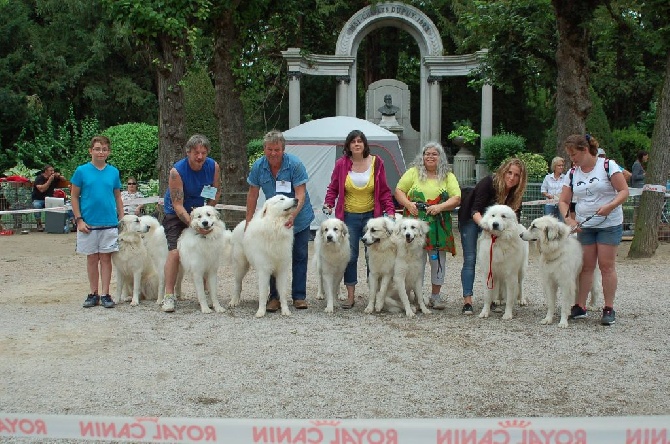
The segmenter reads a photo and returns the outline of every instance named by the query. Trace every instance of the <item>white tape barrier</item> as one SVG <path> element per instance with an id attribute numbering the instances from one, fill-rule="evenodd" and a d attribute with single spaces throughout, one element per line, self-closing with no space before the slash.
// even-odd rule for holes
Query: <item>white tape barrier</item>
<path id="1" fill-rule="evenodd" d="M 14 210 L 0 211 L 0 216 L 10 214 L 23 214 L 43 212 L 58 212 L 60 213 L 71 210 L 71 205 L 66 205 L 62 206 L 40 209 L 30 209 Z M 125 201 L 124 204 L 144 205 L 147 204 L 156 203 L 163 206 L 163 198 L 155 196 L 143 198 L 133 199 Z M 218 204 L 214 207 L 217 209 L 241 211 L 246 211 L 246 207 L 237 205 L 228 205 Z"/>
<path id="2" fill-rule="evenodd" d="M 20 414 L 0 413 L 0 437 L 31 438 L 37 440 L 48 438 L 64 439 L 162 443 L 184 443 L 271 444 L 290 443 L 313 444 L 423 444 L 666 444 L 670 443 L 670 416 L 553 418 L 427 419 L 333 420 L 229 419 L 77 416 Z"/>

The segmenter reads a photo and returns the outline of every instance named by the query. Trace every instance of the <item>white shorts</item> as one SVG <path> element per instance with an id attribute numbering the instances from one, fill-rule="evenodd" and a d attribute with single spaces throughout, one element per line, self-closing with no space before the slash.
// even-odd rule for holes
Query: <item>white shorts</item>
<path id="1" fill-rule="evenodd" d="M 79 253 L 89 255 L 99 253 L 110 253 L 119 251 L 118 238 L 118 228 L 107 228 L 102 230 L 93 230 L 89 233 L 77 232 L 76 245 L 76 252 Z"/>

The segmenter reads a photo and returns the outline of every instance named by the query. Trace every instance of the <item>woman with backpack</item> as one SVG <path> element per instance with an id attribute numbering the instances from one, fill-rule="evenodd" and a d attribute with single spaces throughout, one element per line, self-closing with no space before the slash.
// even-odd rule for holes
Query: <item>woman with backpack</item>
<path id="1" fill-rule="evenodd" d="M 583 264 L 579 279 L 579 289 L 576 303 L 571 310 L 570 319 L 581 319 L 587 317 L 586 304 L 588 293 L 591 287 L 596 264 L 598 264 L 601 272 L 605 305 L 602 311 L 601 325 L 610 325 L 615 323 L 615 312 L 613 304 L 617 287 L 617 278 L 615 264 L 617 248 L 621 241 L 623 230 L 623 215 L 622 204 L 628 198 L 629 192 L 623 173 L 614 160 L 598 158 L 598 141 L 588 134 L 579 136 L 575 134 L 568 137 L 563 144 L 574 166 L 565 178 L 559 204 L 562 215 L 567 213 L 574 195 L 576 204 L 574 217 L 567 216 L 565 222 L 576 230 L 583 252 Z"/>

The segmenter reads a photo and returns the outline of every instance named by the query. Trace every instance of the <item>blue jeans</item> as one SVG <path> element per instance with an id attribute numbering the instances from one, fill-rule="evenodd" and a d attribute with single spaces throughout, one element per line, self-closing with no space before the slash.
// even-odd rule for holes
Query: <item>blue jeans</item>
<path id="1" fill-rule="evenodd" d="M 477 242 L 478 237 L 481 230 L 479 226 L 472 220 L 470 220 L 459 227 L 463 252 L 463 264 L 461 272 L 461 280 L 463 292 L 463 297 L 472 296 L 475 274 Z"/>
<path id="2" fill-rule="evenodd" d="M 552 215 L 559 220 L 563 222 L 564 222 L 564 219 L 560 212 L 558 205 L 559 204 L 547 204 L 545 205 L 544 206 L 544 215 Z"/>
<path id="3" fill-rule="evenodd" d="M 360 241 L 364 233 L 365 226 L 369 220 L 373 217 L 373 212 L 359 213 L 349 213 L 345 212 L 344 217 L 344 222 L 348 228 L 349 232 L 349 238 L 351 250 L 350 260 L 346 267 L 343 280 L 345 285 L 357 285 L 357 266 L 359 253 Z M 366 255 L 366 268 L 367 266 L 367 253 Z"/>
<path id="4" fill-rule="evenodd" d="M 45 200 L 33 200 L 32 203 L 34 209 L 44 209 L 45 207 Z M 36 212 L 35 214 L 34 212 L 34 217 L 37 222 L 41 222 L 41 212 Z"/>
<path id="5" fill-rule="evenodd" d="M 308 245 L 310 237 L 310 230 L 308 226 L 307 228 L 294 234 L 294 239 L 292 253 L 292 300 L 306 300 L 306 284 L 308 264 Z M 278 294 L 276 286 L 276 280 L 273 275 L 270 279 L 270 299 L 278 299 Z"/>

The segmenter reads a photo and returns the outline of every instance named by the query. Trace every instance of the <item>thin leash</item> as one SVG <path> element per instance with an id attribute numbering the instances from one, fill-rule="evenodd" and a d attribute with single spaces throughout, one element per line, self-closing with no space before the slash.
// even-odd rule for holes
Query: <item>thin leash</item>
<path id="1" fill-rule="evenodd" d="M 591 220 L 591 219 L 597 215 L 597 212 L 588 217 L 583 221 L 572 227 L 570 234 L 571 232 L 571 234 L 575 232 L 579 229 L 586 223 Z"/>
<path id="2" fill-rule="evenodd" d="M 494 281 L 492 271 L 493 249 L 495 243 L 497 239 L 497 236 L 493 235 L 491 235 L 490 255 L 489 262 L 489 270 L 486 283 L 488 289 L 493 289 L 494 287 Z M 490 281 L 490 286 L 489 284 Z"/>

